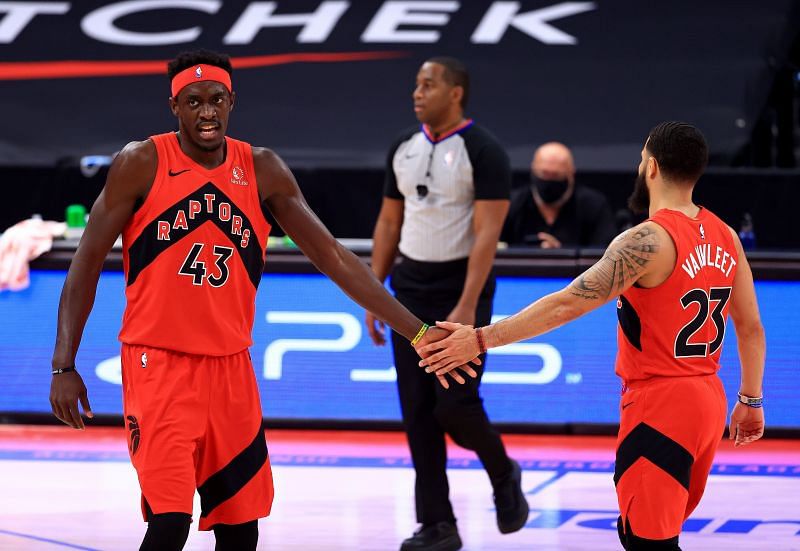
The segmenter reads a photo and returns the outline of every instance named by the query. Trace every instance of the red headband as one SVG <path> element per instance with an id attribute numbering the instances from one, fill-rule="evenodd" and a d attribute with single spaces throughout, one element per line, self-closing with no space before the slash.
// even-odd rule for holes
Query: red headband
<path id="1" fill-rule="evenodd" d="M 230 93 L 232 90 L 230 74 L 225 70 L 216 66 L 204 64 L 200 64 L 186 69 L 180 72 L 172 79 L 171 86 L 172 97 L 175 98 L 184 87 L 195 82 L 208 81 L 214 81 L 222 83 Z"/>

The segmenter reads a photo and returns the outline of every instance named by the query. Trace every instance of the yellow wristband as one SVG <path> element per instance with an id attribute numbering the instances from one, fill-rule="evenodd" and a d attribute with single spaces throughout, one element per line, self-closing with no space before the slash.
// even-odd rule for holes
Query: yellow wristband
<path id="1" fill-rule="evenodd" d="M 419 331 L 416 335 L 411 341 L 411 345 L 414 346 L 420 341 L 426 332 L 429 328 L 428 324 L 423 323 L 423 324 Z"/>

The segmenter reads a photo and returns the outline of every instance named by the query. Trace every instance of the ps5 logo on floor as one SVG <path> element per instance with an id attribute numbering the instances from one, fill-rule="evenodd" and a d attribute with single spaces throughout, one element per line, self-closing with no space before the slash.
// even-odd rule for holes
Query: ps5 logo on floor
<path id="1" fill-rule="evenodd" d="M 361 346 L 374 350 L 371 344 L 363 342 L 362 322 L 352 314 L 345 312 L 268 311 L 265 318 L 267 323 L 321 328 L 325 327 L 339 329 L 340 335 L 335 338 L 278 338 L 268 343 L 263 352 L 263 378 L 267 380 L 278 380 L 283 379 L 287 353 L 347 353 Z M 483 382 L 488 384 L 543 385 L 554 382 L 561 373 L 563 362 L 561 354 L 554 346 L 544 343 L 519 343 L 493 349 L 488 353 L 493 356 L 507 356 L 516 357 L 515 366 L 542 365 L 536 369 L 522 369 L 518 371 L 505 371 L 494 369 L 484 374 Z M 349 379 L 353 382 L 391 382 L 397 380 L 394 365 L 389 365 L 384 368 L 350 368 Z M 120 357 L 116 356 L 99 363 L 96 368 L 97 377 L 109 383 L 121 384 Z M 580 383 L 580 374 L 568 374 L 568 383 Z M 145 353 L 141 358 L 141 366 L 146 368 L 147 358 Z M 494 316 L 494 322 L 505 316 Z"/>

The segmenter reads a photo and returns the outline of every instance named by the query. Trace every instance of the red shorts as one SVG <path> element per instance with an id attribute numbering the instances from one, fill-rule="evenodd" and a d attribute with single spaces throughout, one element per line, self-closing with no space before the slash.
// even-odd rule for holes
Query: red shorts
<path id="1" fill-rule="evenodd" d="M 201 510 L 199 529 L 208 531 L 216 524 L 241 524 L 269 515 L 274 494 L 271 470 L 263 428 L 259 393 L 248 350 L 225 357 L 200 356 L 135 345 L 122 344 L 122 376 L 125 423 L 128 431 L 130 457 L 137 472 L 142 494 L 142 510 L 146 521 L 154 514 L 173 512 L 191 513 L 195 489 L 200 494 Z"/>
<path id="2" fill-rule="evenodd" d="M 629 526 L 635 536 L 651 540 L 669 539 L 679 535 L 684 521 L 696 507 L 702 496 L 717 448 L 723 435 L 727 417 L 727 405 L 722 383 L 717 375 L 685 377 L 664 377 L 630 384 L 620 400 L 621 418 L 617 444 L 616 468 L 614 477 L 623 526 Z"/>

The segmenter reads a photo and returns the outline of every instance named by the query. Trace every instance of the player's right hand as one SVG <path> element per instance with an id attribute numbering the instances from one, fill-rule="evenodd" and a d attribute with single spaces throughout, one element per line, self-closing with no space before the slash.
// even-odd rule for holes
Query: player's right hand
<path id="1" fill-rule="evenodd" d="M 377 318 L 371 312 L 367 311 L 365 317 L 365 323 L 370 337 L 373 343 L 378 346 L 382 346 L 386 344 L 385 329 L 385 324 Z"/>
<path id="2" fill-rule="evenodd" d="M 84 426 L 78 407 L 79 402 L 87 418 L 92 418 L 93 414 L 89 403 L 87 390 L 80 374 L 76 370 L 65 373 L 57 374 L 52 376 L 50 394 L 50 402 L 53 413 L 61 421 L 73 428 L 83 430 Z"/>
<path id="3" fill-rule="evenodd" d="M 442 341 L 450 335 L 449 330 L 443 329 L 437 322 L 437 326 L 430 327 L 414 348 L 423 358 L 427 355 L 430 355 L 430 350 L 426 353 L 422 353 L 423 349 L 433 346 Z M 449 375 L 453 380 L 462 385 L 466 383 L 466 379 L 459 373 L 459 369 L 470 378 L 477 378 L 477 373 L 471 364 L 466 363 L 447 371 L 446 375 Z M 436 377 L 443 388 L 449 389 L 449 384 L 445 375 L 436 373 Z M 476 365 L 481 365 L 481 359 L 475 358 L 472 363 Z"/>

